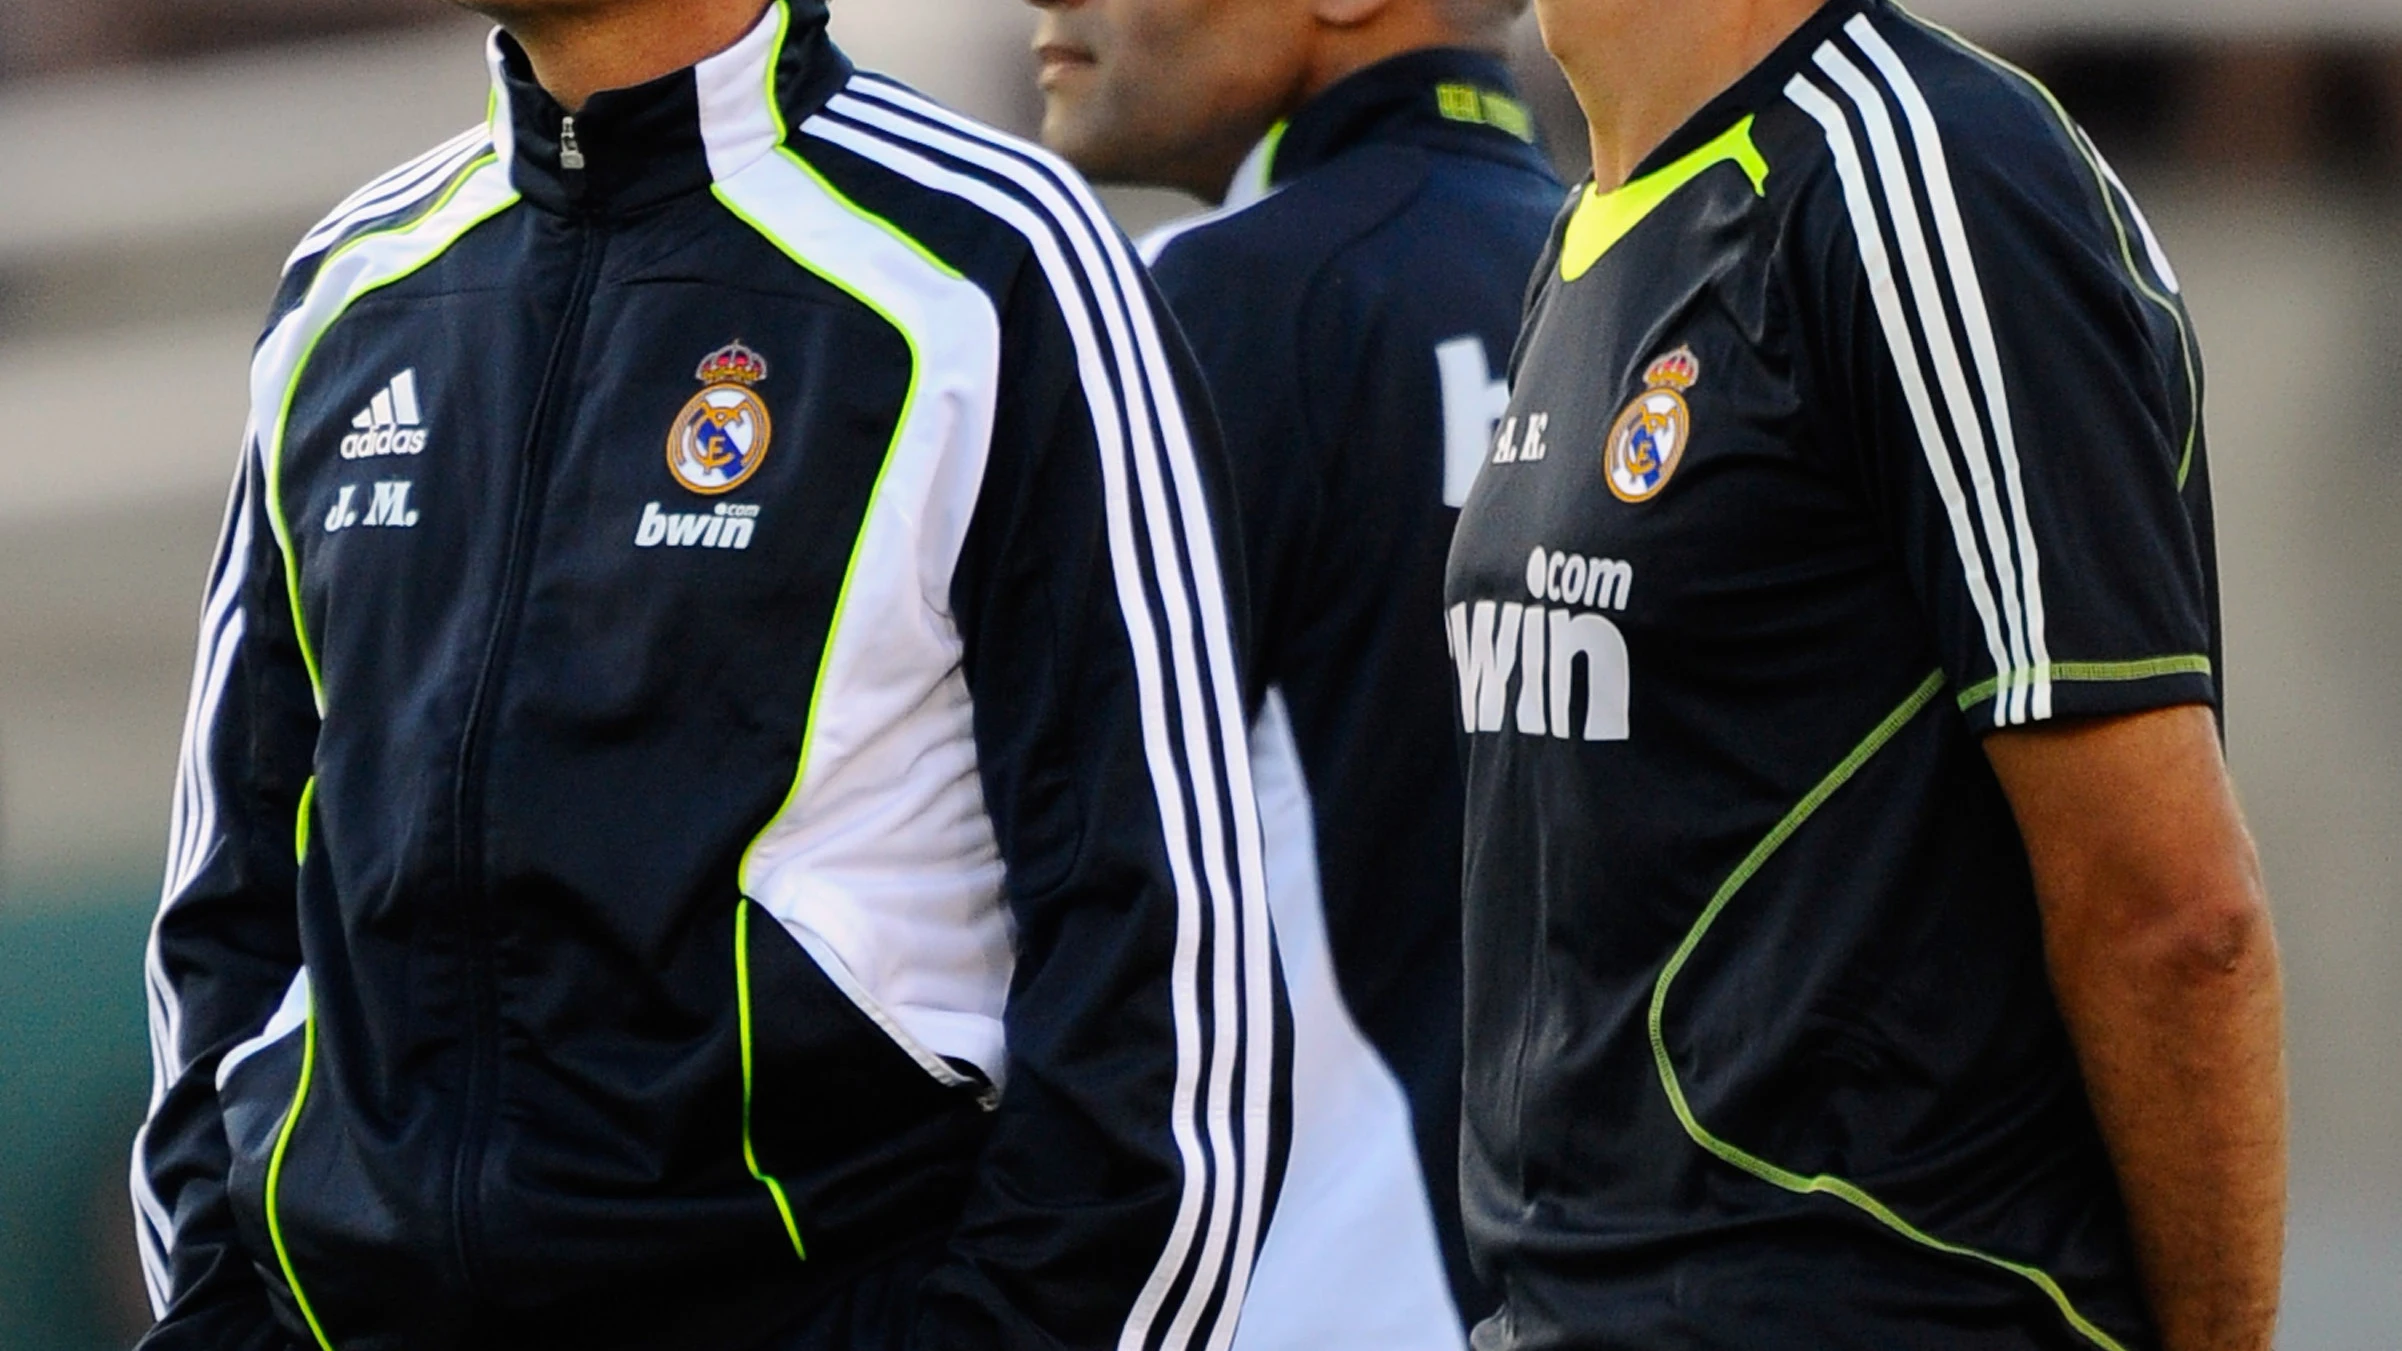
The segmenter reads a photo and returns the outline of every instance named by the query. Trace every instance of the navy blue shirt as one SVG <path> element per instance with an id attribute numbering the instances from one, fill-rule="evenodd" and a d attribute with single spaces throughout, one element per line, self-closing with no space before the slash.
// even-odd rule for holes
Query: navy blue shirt
<path id="1" fill-rule="evenodd" d="M 1321 924 L 1341 1008 L 1407 1096 L 1404 1149 L 1414 1147 L 1457 1308 L 1472 1315 L 1485 1305 L 1467 1271 L 1456 1216 L 1460 1046 L 1460 779 L 1440 607 L 1443 569 L 1458 511 L 1507 396 L 1500 373 L 1519 325 L 1526 283 L 1562 197 L 1501 62 L 1477 53 L 1443 49 L 1410 53 L 1347 77 L 1278 129 L 1245 166 L 1226 209 L 1151 241 L 1158 283 L 1192 343 L 1220 412 L 1234 469 L 1253 612 L 1247 691 L 1256 718 L 1275 910 L 1301 1030 L 1296 1079 L 1317 1083 L 1343 1069 L 1323 1064 L 1312 1078 L 1307 925 Z M 1301 1225 L 1312 1194 L 1311 1110 L 1303 1083 L 1293 1164 L 1275 1226 Z M 1318 906 L 1293 914 L 1295 886 L 1277 887 L 1313 840 Z M 1244 1326 L 1274 1318 L 1275 1233 Z M 1370 1127 L 1344 1127 L 1357 1163 Z"/>

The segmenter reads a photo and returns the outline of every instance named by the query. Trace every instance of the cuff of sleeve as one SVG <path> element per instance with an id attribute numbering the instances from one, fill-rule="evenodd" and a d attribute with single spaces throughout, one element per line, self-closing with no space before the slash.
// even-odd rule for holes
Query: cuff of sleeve
<path id="1" fill-rule="evenodd" d="M 2039 671 L 2016 673 L 2011 680 L 1989 679 L 1960 692 L 1957 702 L 1971 727 L 1981 732 L 2065 718 L 2133 713 L 2190 704 L 2218 707 L 2217 681 L 2210 658 L 2195 653 L 2128 660 L 2093 662 L 2056 662 Z"/>

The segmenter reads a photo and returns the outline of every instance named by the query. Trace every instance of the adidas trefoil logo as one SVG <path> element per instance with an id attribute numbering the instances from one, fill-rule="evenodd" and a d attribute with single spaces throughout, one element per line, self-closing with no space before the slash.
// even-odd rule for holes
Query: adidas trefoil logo
<path id="1" fill-rule="evenodd" d="M 423 453 L 427 440 L 418 400 L 414 368 L 409 368 L 394 376 L 352 420 L 353 431 L 343 437 L 339 446 L 341 457 L 352 460 L 393 455 L 415 455 Z"/>

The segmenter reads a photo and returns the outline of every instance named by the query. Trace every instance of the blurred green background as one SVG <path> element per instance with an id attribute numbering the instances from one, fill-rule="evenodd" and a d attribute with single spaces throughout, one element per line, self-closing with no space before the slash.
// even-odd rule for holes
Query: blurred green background
<path id="1" fill-rule="evenodd" d="M 0 1348 L 69 1351 L 126 1346 L 147 1322 L 125 1196 L 128 1142 L 148 1091 L 149 1067 L 139 960 L 150 914 L 141 901 L 157 884 L 146 876 L 91 876 L 78 885 L 61 880 L 46 895 L 13 886 L 0 913 L 0 1021 L 0 1133 L 11 1161 L 0 1166 Z"/>

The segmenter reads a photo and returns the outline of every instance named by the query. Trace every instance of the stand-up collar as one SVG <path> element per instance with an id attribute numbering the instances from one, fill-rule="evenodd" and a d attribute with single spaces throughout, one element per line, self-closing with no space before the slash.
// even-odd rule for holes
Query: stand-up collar
<path id="1" fill-rule="evenodd" d="M 825 0 L 771 0 L 758 22 L 741 39 L 718 55 L 641 85 L 597 93 L 571 117 L 535 80 L 523 50 L 506 32 L 495 30 L 486 49 L 494 94 L 493 127 L 496 146 L 520 195 L 536 207 L 563 212 L 623 215 L 736 174 L 783 143 L 791 126 L 817 110 L 849 77 L 851 66 L 827 37 Z"/>
<path id="2" fill-rule="evenodd" d="M 1328 88 L 1275 130 L 1247 160 L 1230 191 L 1229 204 L 1260 195 L 1359 146 L 1373 142 L 1401 142 L 1549 169 L 1536 146 L 1533 121 L 1505 65 L 1496 57 L 1466 49 L 1436 48 L 1405 53 L 1351 74 Z"/>

